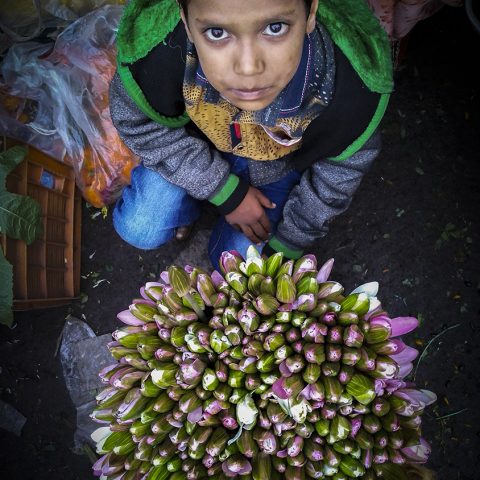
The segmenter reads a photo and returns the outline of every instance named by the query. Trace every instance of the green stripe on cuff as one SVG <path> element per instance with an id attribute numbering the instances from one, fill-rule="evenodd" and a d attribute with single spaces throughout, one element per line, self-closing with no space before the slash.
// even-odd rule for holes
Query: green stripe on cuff
<path id="1" fill-rule="evenodd" d="M 219 192 L 214 195 L 209 201 L 216 206 L 220 206 L 230 197 L 237 187 L 239 183 L 239 179 L 235 174 L 230 174 L 226 182 Z"/>
<path id="2" fill-rule="evenodd" d="M 290 248 L 285 245 L 275 236 L 274 236 L 268 241 L 268 245 L 273 249 L 278 252 L 283 252 L 288 258 L 292 259 L 296 259 L 300 258 L 303 254 L 303 250 L 297 250 Z"/>

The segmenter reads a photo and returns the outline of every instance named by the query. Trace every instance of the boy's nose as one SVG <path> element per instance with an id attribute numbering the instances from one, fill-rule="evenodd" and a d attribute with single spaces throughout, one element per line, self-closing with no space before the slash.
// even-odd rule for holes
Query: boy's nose
<path id="1" fill-rule="evenodd" d="M 261 50 L 250 44 L 244 44 L 238 47 L 234 67 L 235 73 L 242 76 L 250 76 L 257 75 L 263 72 L 265 64 Z"/>

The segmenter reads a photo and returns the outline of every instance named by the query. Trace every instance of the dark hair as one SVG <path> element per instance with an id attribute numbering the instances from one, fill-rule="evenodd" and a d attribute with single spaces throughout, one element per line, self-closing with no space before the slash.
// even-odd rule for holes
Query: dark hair
<path id="1" fill-rule="evenodd" d="M 186 12 L 187 12 L 187 10 L 188 4 L 190 0 L 177 0 L 178 3 L 181 8 Z M 307 13 L 309 12 L 312 1 L 313 0 L 304 0 L 304 2 L 307 8 Z"/>

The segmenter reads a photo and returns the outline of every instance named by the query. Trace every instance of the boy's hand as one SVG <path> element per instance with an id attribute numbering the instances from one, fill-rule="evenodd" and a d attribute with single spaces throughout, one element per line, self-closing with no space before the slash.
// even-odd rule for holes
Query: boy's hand
<path id="1" fill-rule="evenodd" d="M 226 221 L 234 227 L 242 231 L 250 240 L 256 244 L 268 240 L 270 232 L 270 223 L 266 214 L 264 208 L 275 208 L 276 205 L 272 202 L 256 188 L 250 186 L 246 195 L 242 201 L 235 210 L 225 216 Z"/>

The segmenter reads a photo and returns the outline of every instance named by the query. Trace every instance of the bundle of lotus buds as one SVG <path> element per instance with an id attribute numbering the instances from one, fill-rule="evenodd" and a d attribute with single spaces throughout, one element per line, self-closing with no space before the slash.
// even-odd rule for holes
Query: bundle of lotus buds
<path id="1" fill-rule="evenodd" d="M 100 457 L 93 467 L 95 475 L 112 480 L 250 479 L 259 480 L 323 478 L 345 480 L 350 478 L 408 480 L 411 467 L 426 462 L 431 448 L 421 435 L 421 414 L 437 397 L 430 391 L 417 389 L 406 380 L 418 352 L 398 338 L 416 328 L 419 322 L 413 317 L 390 318 L 377 299 L 378 283 L 370 282 L 347 294 L 341 284 L 329 279 L 333 258 L 318 269 L 315 255 L 306 255 L 296 261 L 284 259 L 281 252 L 265 259 L 251 246 L 245 260 L 236 251 L 224 252 L 220 260 L 221 271 L 209 274 L 197 267 L 170 266 L 157 282 L 147 282 L 129 308 L 117 316 L 126 325 L 117 329 L 108 348 L 117 362 L 99 372 L 106 387 L 97 397 L 97 406 L 90 417 L 106 425 L 93 432 Z"/>

